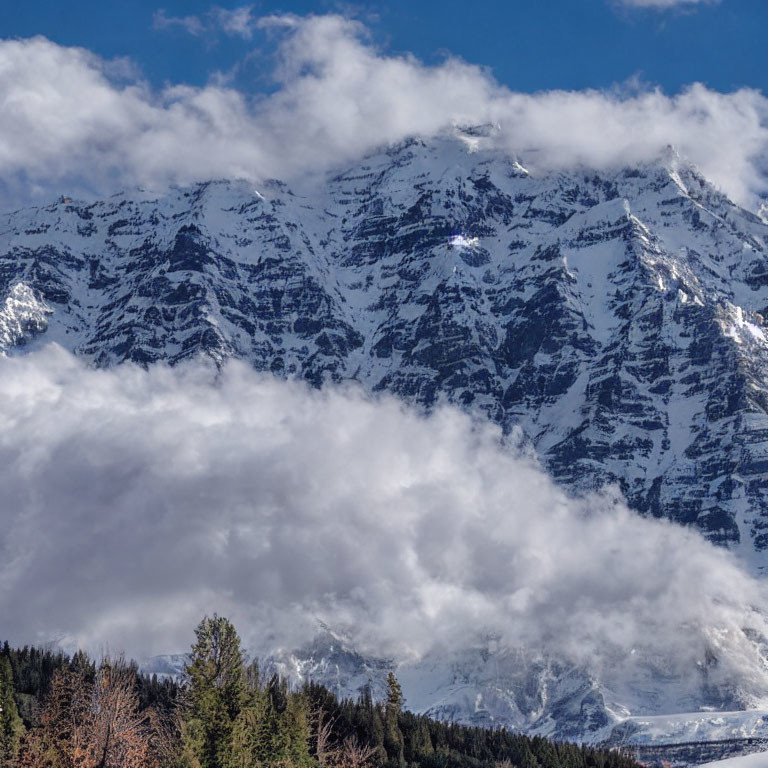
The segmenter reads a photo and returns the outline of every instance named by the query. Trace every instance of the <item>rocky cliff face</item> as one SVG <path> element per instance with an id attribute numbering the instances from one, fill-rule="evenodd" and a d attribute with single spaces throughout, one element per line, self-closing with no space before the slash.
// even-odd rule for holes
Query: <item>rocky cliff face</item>
<path id="1" fill-rule="evenodd" d="M 577 490 L 616 482 L 636 510 L 700 527 L 713 541 L 735 547 L 759 570 L 767 565 L 768 517 L 764 512 L 768 488 L 768 344 L 762 322 L 768 308 L 768 224 L 731 202 L 671 154 L 655 164 L 599 173 L 588 170 L 531 176 L 515 159 L 482 149 L 482 135 L 472 131 L 427 142 L 413 140 L 368 157 L 343 172 L 290 188 L 275 180 L 256 189 L 242 183 L 212 182 L 154 197 L 136 191 L 91 204 L 63 199 L 48 207 L 17 211 L 0 217 L 0 348 L 10 354 L 52 340 L 104 367 L 123 361 L 178 361 L 203 352 L 218 361 L 236 355 L 260 369 L 313 382 L 354 379 L 373 391 L 386 390 L 427 407 L 441 397 L 484 413 L 507 429 L 518 426 L 557 479 Z"/>

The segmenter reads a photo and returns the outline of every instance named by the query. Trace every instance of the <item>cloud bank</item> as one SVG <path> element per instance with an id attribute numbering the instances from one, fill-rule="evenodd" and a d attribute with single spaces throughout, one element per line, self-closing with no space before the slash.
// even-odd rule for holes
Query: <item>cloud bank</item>
<path id="1" fill-rule="evenodd" d="M 625 667 L 636 651 L 670 675 L 698 674 L 705 659 L 719 659 L 710 674 L 734 681 L 753 697 L 768 693 L 768 676 L 759 644 L 768 636 L 766 587 L 743 572 L 728 553 L 714 548 L 698 535 L 666 523 L 641 519 L 608 497 L 570 500 L 540 471 L 502 445 L 497 429 L 446 406 L 427 418 L 388 398 L 369 399 L 356 389 L 332 388 L 318 391 L 263 375 L 234 360 L 219 375 L 203 364 L 91 370 L 55 345 L 26 357 L 0 359 L 0 633 L 15 644 L 60 640 L 68 645 L 120 649 L 139 655 L 187 649 L 197 620 L 206 612 L 218 611 L 234 618 L 252 652 L 294 647 L 312 638 L 319 620 L 349 634 L 364 651 L 409 660 L 471 644 L 479 633 L 494 632 L 505 646 L 543 650 L 605 674 Z"/>
<path id="2" fill-rule="evenodd" d="M 603 168 L 653 159 L 670 143 L 737 201 L 752 204 L 768 187 L 760 163 L 768 148 L 768 100 L 757 91 L 742 89 L 726 95 L 696 84 L 674 97 L 635 85 L 614 91 L 516 93 L 498 84 L 486 70 L 451 57 L 438 66 L 427 66 L 410 56 L 389 56 L 371 42 L 363 25 L 340 16 L 284 16 L 255 19 L 248 13 L 216 20 L 233 34 L 250 35 L 257 28 L 277 40 L 273 91 L 256 99 L 219 82 L 203 87 L 177 85 L 155 90 L 85 50 L 59 46 L 43 38 L 0 41 L 0 169 L 7 205 L 37 195 L 43 198 L 85 190 L 102 193 L 132 185 L 159 186 L 223 177 L 292 179 L 347 163 L 376 147 L 412 135 L 430 136 L 453 124 L 498 123 L 497 143 L 501 149 L 516 153 L 535 170 L 567 168 L 580 164 Z M 202 33 L 211 20 L 159 18 L 159 23 L 191 25 Z"/>

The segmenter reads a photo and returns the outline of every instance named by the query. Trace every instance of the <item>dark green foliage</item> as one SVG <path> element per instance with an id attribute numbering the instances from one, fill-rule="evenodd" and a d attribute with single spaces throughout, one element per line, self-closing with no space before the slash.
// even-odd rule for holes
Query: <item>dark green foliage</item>
<path id="1" fill-rule="evenodd" d="M 197 641 L 185 670 L 187 685 L 185 693 L 185 751 L 192 757 L 191 764 L 203 768 L 243 768 L 284 765 L 294 768 L 311 768 L 313 761 L 308 751 L 311 735 L 307 700 L 302 694 L 289 692 L 287 682 L 275 675 L 271 678 L 263 690 L 260 686 L 260 677 L 257 665 L 245 666 L 239 638 L 232 624 L 226 619 L 215 616 L 203 620 L 196 631 Z"/>
<path id="2" fill-rule="evenodd" d="M 384 714 L 384 746 L 390 763 L 401 768 L 405 768 L 404 739 L 400 724 L 403 700 L 401 687 L 394 674 L 390 670 L 388 677 L 387 699 Z"/>
<path id="3" fill-rule="evenodd" d="M 10 768 L 14 765 L 18 753 L 23 726 L 17 708 L 15 697 L 15 690 L 11 665 L 9 659 L 5 656 L 0 656 L 0 768 Z"/>
<path id="4" fill-rule="evenodd" d="M 157 675 L 149 675 L 137 674 L 137 691 L 139 698 L 139 706 L 141 710 L 152 708 L 160 712 L 170 712 L 176 705 L 179 698 L 180 688 L 179 684 L 171 678 L 158 679 Z"/>
<path id="5" fill-rule="evenodd" d="M 203 619 L 195 631 L 196 639 L 189 662 L 184 669 L 187 683 L 185 717 L 188 746 L 202 768 L 224 768 L 228 763 L 231 750 L 233 726 L 246 702 L 245 669 L 239 637 L 233 625 L 226 618 L 215 616 Z"/>
<path id="6" fill-rule="evenodd" d="M 286 682 L 275 675 L 270 679 L 266 692 L 266 711 L 261 725 L 262 741 L 257 757 L 260 763 L 267 765 L 285 763 L 297 766 L 306 766 L 311 765 L 309 750 L 310 733 L 307 704 L 303 695 L 289 695 Z"/>
<path id="7" fill-rule="evenodd" d="M 33 725 L 37 704 L 42 701 L 50 689 L 50 684 L 55 672 L 70 668 L 71 660 L 60 651 L 56 652 L 27 647 L 18 650 L 10 648 L 6 641 L 0 655 L 9 661 L 12 670 L 18 708 L 26 726 Z"/>

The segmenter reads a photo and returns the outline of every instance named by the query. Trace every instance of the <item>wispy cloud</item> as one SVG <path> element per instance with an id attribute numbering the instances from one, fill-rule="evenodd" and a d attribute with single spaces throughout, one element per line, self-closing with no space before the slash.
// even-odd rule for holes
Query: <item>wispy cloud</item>
<path id="1" fill-rule="evenodd" d="M 247 6 L 229 10 L 219 8 L 214 11 L 214 16 L 221 29 L 226 33 L 232 35 L 236 35 L 248 39 L 252 37 L 257 21 L 251 6 Z"/>
<path id="2" fill-rule="evenodd" d="M 247 40 L 251 39 L 257 24 L 257 18 L 254 14 L 253 6 L 244 6 L 233 9 L 227 9 L 216 6 L 203 15 L 191 15 L 180 17 L 168 16 L 164 10 L 160 10 L 155 13 L 153 20 L 154 28 L 160 30 L 176 28 L 182 30 L 196 37 L 225 35 L 240 37 Z"/>
<path id="3" fill-rule="evenodd" d="M 719 2 L 719 0 L 617 0 L 618 3 L 626 7 L 645 8 L 650 8 L 660 10 L 689 6 L 709 4 L 714 4 Z"/>
<path id="4" fill-rule="evenodd" d="M 205 26 L 198 16 L 191 15 L 183 17 L 169 17 L 162 8 L 153 15 L 153 26 L 155 30 L 180 29 L 194 36 L 200 36 L 204 34 L 206 30 Z"/>
<path id="5" fill-rule="evenodd" d="M 49 196 L 80 186 L 103 192 L 131 184 L 158 185 L 216 177 L 287 178 L 345 163 L 378 146 L 412 135 L 431 136 L 453 123 L 498 123 L 498 146 L 522 154 L 534 170 L 588 166 L 603 168 L 654 159 L 670 143 L 701 168 L 702 172 L 740 202 L 750 203 L 768 188 L 761 164 L 768 155 L 768 101 L 759 91 L 742 89 L 726 95 L 697 84 L 672 97 L 652 88 L 629 87 L 610 91 L 552 91 L 535 94 L 516 93 L 496 83 L 486 70 L 453 58 L 431 67 L 410 56 L 391 56 L 374 46 L 363 24 L 338 16 L 231 18 L 226 22 L 233 31 L 269 26 L 278 41 L 274 90 L 257 101 L 220 81 L 203 88 L 180 85 L 154 91 L 141 81 L 114 81 L 104 62 L 85 50 L 63 47 L 41 38 L 0 42 L 0 174 L 7 198 L 22 199 L 35 190 Z M 182 23 L 197 30 L 197 23 L 188 19 Z"/>

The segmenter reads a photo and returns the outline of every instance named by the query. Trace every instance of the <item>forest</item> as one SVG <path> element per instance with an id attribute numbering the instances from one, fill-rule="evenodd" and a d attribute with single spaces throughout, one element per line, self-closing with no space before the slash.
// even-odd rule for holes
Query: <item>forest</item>
<path id="1" fill-rule="evenodd" d="M 339 700 L 329 689 L 311 682 L 295 688 L 278 675 L 263 675 L 257 662 L 248 662 L 235 626 L 225 617 L 205 617 L 195 631 L 196 638 L 180 681 L 142 674 L 136 664 L 122 657 L 93 661 L 82 651 L 70 656 L 58 651 L 28 647 L 13 650 L 6 641 L 0 652 L 0 768 L 363 768 L 633 768 L 638 765 L 631 757 L 617 752 L 531 738 L 502 729 L 484 729 L 441 722 L 405 711 L 401 688 L 393 672 L 389 674 L 386 701 L 375 701 L 367 689 L 355 700 Z"/>

